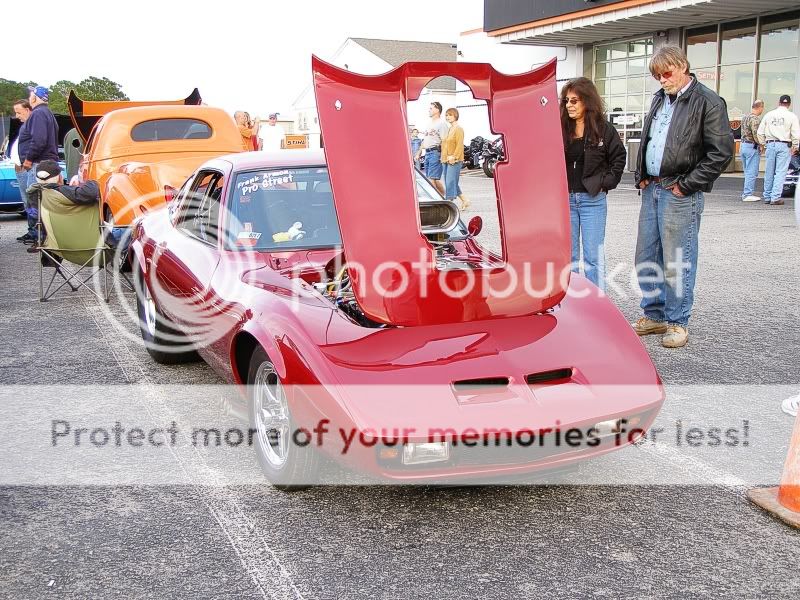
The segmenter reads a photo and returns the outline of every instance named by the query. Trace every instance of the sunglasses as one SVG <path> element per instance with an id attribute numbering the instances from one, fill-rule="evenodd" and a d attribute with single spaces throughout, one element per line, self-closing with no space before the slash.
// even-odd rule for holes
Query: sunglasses
<path id="1" fill-rule="evenodd" d="M 580 98 L 574 97 L 572 98 L 565 98 L 561 101 L 565 104 L 569 104 L 574 105 L 581 101 Z"/>
<path id="2" fill-rule="evenodd" d="M 663 78 L 666 79 L 670 79 L 673 75 L 673 71 L 665 71 L 661 73 L 652 75 L 654 78 L 659 81 Z"/>

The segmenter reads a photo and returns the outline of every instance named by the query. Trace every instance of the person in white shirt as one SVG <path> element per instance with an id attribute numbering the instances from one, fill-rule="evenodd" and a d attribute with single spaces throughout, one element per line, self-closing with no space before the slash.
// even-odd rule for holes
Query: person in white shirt
<path id="1" fill-rule="evenodd" d="M 428 127 L 423 133 L 424 137 L 421 145 L 414 157 L 415 161 L 424 153 L 425 174 L 441 195 L 445 196 L 445 188 L 441 179 L 443 175 L 443 169 L 441 161 L 441 148 L 442 140 L 447 137 L 449 128 L 445 120 L 441 118 L 442 106 L 437 100 L 430 104 L 429 111 L 430 121 Z"/>
<path id="2" fill-rule="evenodd" d="M 22 162 L 20 158 L 18 148 L 20 135 L 31 112 L 32 108 L 27 100 L 23 99 L 14 103 L 13 108 L 15 116 L 21 121 L 22 125 L 16 137 L 9 150 L 9 156 L 14 164 L 16 177 L 18 184 L 21 198 L 25 209 L 29 209 L 29 200 L 27 194 L 27 185 L 28 175 L 22 166 Z M 26 234 L 16 239 L 19 241 L 24 241 L 28 240 L 28 235 Z"/>
<path id="3" fill-rule="evenodd" d="M 800 146 L 800 122 L 795 114 L 790 111 L 791 99 L 789 95 L 782 95 L 779 100 L 778 107 L 765 115 L 758 128 L 757 134 L 761 145 L 766 145 L 766 159 L 763 200 L 765 204 L 778 205 L 783 205 L 782 193 L 783 185 L 789 165 L 791 155 L 797 153 Z"/>
<path id="4" fill-rule="evenodd" d="M 270 113 L 268 116 L 268 123 L 264 126 L 260 127 L 258 135 L 261 142 L 261 150 L 269 151 L 282 149 L 285 133 L 283 127 L 277 123 L 277 118 L 279 113 Z"/>

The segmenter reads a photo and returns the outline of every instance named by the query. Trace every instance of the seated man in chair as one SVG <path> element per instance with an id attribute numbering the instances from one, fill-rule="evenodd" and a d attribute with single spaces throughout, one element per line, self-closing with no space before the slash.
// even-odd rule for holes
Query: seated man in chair
<path id="1" fill-rule="evenodd" d="M 32 185 L 27 191 L 30 199 L 30 207 L 26 210 L 33 219 L 38 221 L 40 204 L 43 190 L 47 189 L 59 194 L 69 201 L 77 205 L 99 205 L 100 199 L 100 193 L 96 181 L 89 181 L 77 186 L 64 185 L 63 175 L 57 162 L 52 160 L 44 160 L 39 163 L 36 173 L 37 182 Z M 41 237 L 35 245 L 26 250 L 30 253 L 38 252 L 41 243 L 45 240 Z M 42 231 L 37 235 L 42 236 L 47 232 Z"/>
<path id="2" fill-rule="evenodd" d="M 100 206 L 100 192 L 97 182 L 91 180 L 78 185 L 65 185 L 60 167 L 54 160 L 40 161 L 36 174 L 37 182 L 29 188 L 30 198 L 30 208 L 26 211 L 37 221 L 43 190 L 53 190 L 49 192 L 58 194 L 65 200 L 79 206 Z M 124 242 L 123 252 L 127 246 L 129 232 L 127 228 L 115 228 L 106 234 L 106 243 L 113 248 L 117 248 L 123 240 Z M 28 248 L 26 252 L 33 253 L 38 252 L 45 238 L 41 238 L 33 247 Z M 42 225 L 42 231 L 38 235 L 42 236 L 47 234 Z"/>

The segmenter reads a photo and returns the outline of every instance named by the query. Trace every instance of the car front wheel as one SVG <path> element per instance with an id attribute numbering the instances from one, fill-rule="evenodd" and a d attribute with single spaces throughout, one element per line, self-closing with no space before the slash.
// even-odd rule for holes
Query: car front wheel
<path id="1" fill-rule="evenodd" d="M 259 347 L 254 353 L 250 361 L 248 376 L 249 413 L 251 425 L 256 431 L 254 447 L 259 464 L 265 476 L 276 488 L 286 491 L 302 489 L 311 486 L 317 472 L 319 456 L 312 443 L 300 445 L 310 440 L 303 436 L 297 436 L 284 385 L 265 351 Z"/>

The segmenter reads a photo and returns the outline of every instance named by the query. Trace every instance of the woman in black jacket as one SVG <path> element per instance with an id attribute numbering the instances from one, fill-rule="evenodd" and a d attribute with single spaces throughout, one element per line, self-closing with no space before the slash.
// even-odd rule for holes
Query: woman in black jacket
<path id="1" fill-rule="evenodd" d="M 604 243 L 607 208 L 606 193 L 618 185 L 626 162 L 626 152 L 617 132 L 604 116 L 603 102 L 591 80 L 581 77 L 570 80 L 565 84 L 561 92 L 561 122 L 567 170 L 571 224 L 572 256 L 572 270 L 577 273 L 582 255 L 585 276 L 601 289 L 605 291 L 605 266 Z"/>

